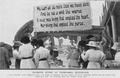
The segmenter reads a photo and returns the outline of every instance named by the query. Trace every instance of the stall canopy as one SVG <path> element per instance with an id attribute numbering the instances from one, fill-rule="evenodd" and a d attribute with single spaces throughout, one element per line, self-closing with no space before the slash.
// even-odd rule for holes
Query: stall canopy
<path id="1" fill-rule="evenodd" d="M 40 37 L 46 37 L 44 36 L 48 37 L 47 36 L 51 37 L 49 36 L 60 37 L 74 36 L 82 36 L 93 35 L 97 35 L 105 28 L 102 26 L 92 26 L 92 29 L 91 30 L 77 31 L 66 31 L 62 32 L 64 31 L 56 32 L 37 32 L 36 31 L 35 36 Z M 31 20 L 29 21 L 22 26 L 18 31 L 15 36 L 14 40 L 16 41 L 20 41 L 21 39 L 24 35 L 28 35 L 33 32 L 33 20 Z"/>

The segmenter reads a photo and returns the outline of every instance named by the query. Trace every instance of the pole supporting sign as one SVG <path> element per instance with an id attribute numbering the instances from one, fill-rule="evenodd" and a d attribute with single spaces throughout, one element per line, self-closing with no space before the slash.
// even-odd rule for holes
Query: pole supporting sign
<path id="1" fill-rule="evenodd" d="M 91 19 L 91 11 L 90 2 L 73 2 L 75 3 L 71 2 L 73 3 L 56 4 L 48 5 L 35 6 L 34 9 L 34 31 L 37 32 L 43 32 L 58 31 L 75 31 L 88 30 L 92 28 Z"/>

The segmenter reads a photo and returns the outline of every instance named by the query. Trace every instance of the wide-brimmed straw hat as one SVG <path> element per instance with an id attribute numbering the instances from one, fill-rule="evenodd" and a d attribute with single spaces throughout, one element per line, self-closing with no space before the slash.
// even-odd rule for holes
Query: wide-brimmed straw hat
<path id="1" fill-rule="evenodd" d="M 97 42 L 93 41 L 89 41 L 89 43 L 85 45 L 88 45 L 86 46 L 97 47 L 98 49 L 98 45 Z"/>
<path id="2" fill-rule="evenodd" d="M 111 48 L 115 50 L 119 49 L 120 51 L 120 42 L 114 42 L 114 44 Z"/>

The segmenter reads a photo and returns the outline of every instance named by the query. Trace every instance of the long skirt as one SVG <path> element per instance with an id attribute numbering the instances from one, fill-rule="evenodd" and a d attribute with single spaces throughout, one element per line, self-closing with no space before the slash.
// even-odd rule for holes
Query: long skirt
<path id="1" fill-rule="evenodd" d="M 50 66 L 47 60 L 43 61 L 39 61 L 39 64 L 37 68 L 50 68 Z"/>
<path id="2" fill-rule="evenodd" d="M 29 68 L 27 69 L 32 68 L 34 68 L 32 69 L 36 68 L 34 63 L 32 59 L 22 59 L 20 65 L 20 70 L 21 68 L 25 69 L 23 68 Z"/>
<path id="3" fill-rule="evenodd" d="M 99 62 L 89 62 L 87 68 L 94 68 L 92 69 L 97 68 L 101 68 L 101 66 Z"/>

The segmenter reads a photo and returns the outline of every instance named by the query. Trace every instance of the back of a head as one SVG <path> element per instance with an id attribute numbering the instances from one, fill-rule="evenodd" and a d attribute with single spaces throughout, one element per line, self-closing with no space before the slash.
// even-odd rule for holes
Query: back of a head
<path id="1" fill-rule="evenodd" d="M 38 39 L 38 45 L 40 46 L 44 46 L 44 43 L 42 39 Z"/>
<path id="2" fill-rule="evenodd" d="M 80 42 L 79 40 L 78 47 L 80 46 L 83 47 L 87 46 L 86 45 L 86 41 L 81 40 Z"/>
<path id="3" fill-rule="evenodd" d="M 21 38 L 21 42 L 25 44 L 30 43 L 30 40 L 28 36 L 24 36 Z"/>
<path id="4" fill-rule="evenodd" d="M 38 42 L 38 40 L 36 39 L 32 39 L 31 43 L 33 46 L 37 46 Z"/>

